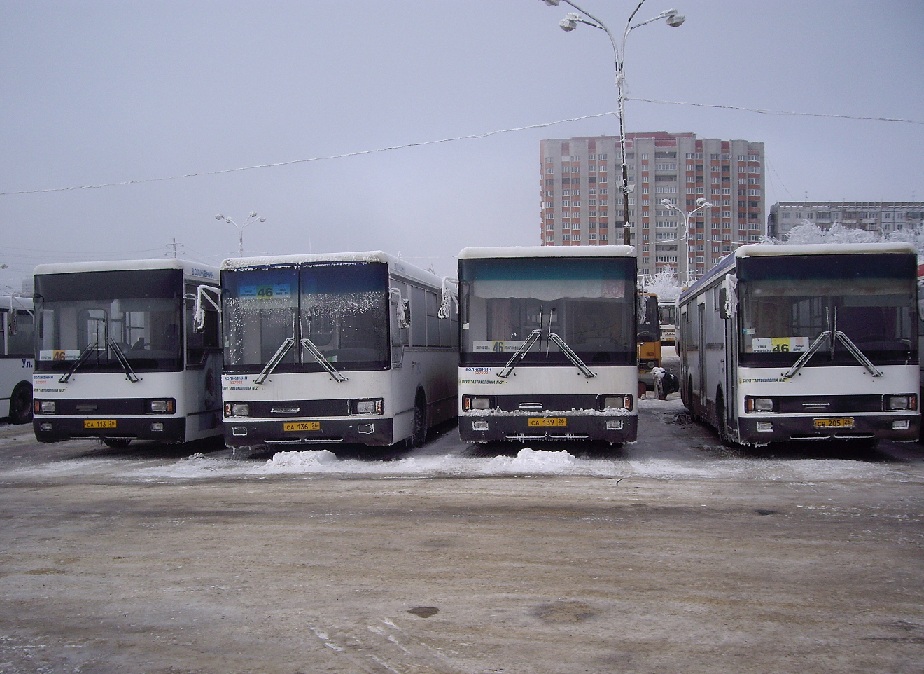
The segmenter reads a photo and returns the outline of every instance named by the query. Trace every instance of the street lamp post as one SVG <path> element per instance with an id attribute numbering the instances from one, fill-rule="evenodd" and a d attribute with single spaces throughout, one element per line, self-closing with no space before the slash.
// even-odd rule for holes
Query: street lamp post
<path id="1" fill-rule="evenodd" d="M 693 215 L 706 208 L 710 208 L 714 205 L 705 199 L 701 197 L 696 199 L 697 206 L 693 210 L 688 212 L 683 210 L 667 199 L 661 199 L 661 205 L 678 213 L 684 218 L 684 232 L 678 239 L 685 241 L 685 263 L 686 283 L 688 287 L 691 284 L 692 280 L 690 265 L 690 244 L 689 240 L 690 230 L 690 221 Z"/>
<path id="2" fill-rule="evenodd" d="M 242 224 L 239 224 L 229 217 L 219 213 L 215 217 L 216 220 L 222 220 L 231 224 L 237 229 L 239 241 L 239 256 L 243 257 L 244 252 L 243 241 L 243 231 L 245 227 L 255 221 L 261 222 L 265 222 L 266 218 L 257 216 L 259 215 L 253 210 Z"/>
<path id="3" fill-rule="evenodd" d="M 636 24 L 631 23 L 646 0 L 641 0 L 629 17 L 624 30 L 621 43 L 617 43 L 613 34 L 604 23 L 570 0 L 541 0 L 550 6 L 558 6 L 562 1 L 580 13 L 568 13 L 559 25 L 566 32 L 572 31 L 581 23 L 604 31 L 609 39 L 614 53 L 615 81 L 618 99 L 617 114 L 619 125 L 623 203 L 623 243 L 630 246 L 631 232 L 629 218 L 629 194 L 631 190 L 628 181 L 628 167 L 626 159 L 626 142 L 624 121 L 625 117 L 624 110 L 624 58 L 626 41 L 630 31 L 663 18 L 670 27 L 680 27 L 686 18 L 674 9 L 664 10 L 656 16 Z"/>

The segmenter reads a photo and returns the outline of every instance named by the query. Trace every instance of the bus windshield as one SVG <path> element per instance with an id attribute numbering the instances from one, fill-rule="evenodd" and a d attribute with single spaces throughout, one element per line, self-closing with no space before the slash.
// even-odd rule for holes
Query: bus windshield
<path id="1" fill-rule="evenodd" d="M 783 257 L 763 256 L 739 260 L 738 281 L 741 333 L 739 337 L 740 361 L 742 365 L 790 365 L 818 341 L 816 352 L 806 365 L 856 364 L 856 356 L 851 355 L 848 343 L 852 343 L 870 361 L 877 364 L 898 364 L 908 362 L 917 354 L 917 314 L 913 256 L 844 254 Z"/>
<path id="2" fill-rule="evenodd" d="M 181 270 L 114 270 L 108 271 L 39 275 L 35 278 L 38 342 L 37 371 L 70 371 L 79 360 L 79 372 L 92 371 L 112 372 L 126 370 L 126 361 L 132 371 L 176 371 L 182 369 L 181 318 L 183 279 Z"/>
<path id="3" fill-rule="evenodd" d="M 504 258 L 464 259 L 460 261 L 460 303 L 462 315 L 461 365 L 505 365 L 518 350 L 524 349 L 533 331 L 540 330 L 539 338 L 524 355 L 520 365 L 567 365 L 572 362 L 548 334 L 555 333 L 587 364 L 634 365 L 637 357 L 635 341 L 635 279 L 633 258 Z"/>
<path id="4" fill-rule="evenodd" d="M 382 263 L 347 262 L 326 262 L 232 270 L 225 270 L 222 277 L 225 333 L 225 370 L 239 372 L 260 372 L 282 347 L 286 353 L 274 370 L 280 372 L 319 372 L 324 366 L 317 354 L 338 370 L 366 370 L 387 368 L 389 362 L 388 285 L 387 266 Z"/>

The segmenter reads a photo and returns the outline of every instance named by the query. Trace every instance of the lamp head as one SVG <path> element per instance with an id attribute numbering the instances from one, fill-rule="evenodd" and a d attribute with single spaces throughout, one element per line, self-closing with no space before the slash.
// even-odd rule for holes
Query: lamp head
<path id="1" fill-rule="evenodd" d="M 572 31 L 576 28 L 579 17 L 576 13 L 569 13 L 558 23 L 563 31 L 568 32 Z"/>
<path id="2" fill-rule="evenodd" d="M 685 20 L 685 16 L 672 9 L 673 10 L 668 10 L 667 14 L 665 18 L 666 23 L 671 27 L 678 27 L 682 25 Z"/>

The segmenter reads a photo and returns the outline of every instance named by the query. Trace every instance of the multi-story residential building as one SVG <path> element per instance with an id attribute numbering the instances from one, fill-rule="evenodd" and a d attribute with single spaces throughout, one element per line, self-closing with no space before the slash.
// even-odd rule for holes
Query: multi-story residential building
<path id="1" fill-rule="evenodd" d="M 806 201 L 802 202 L 779 202 L 771 205 L 767 226 L 768 236 L 783 240 L 793 227 L 806 223 L 811 223 L 822 229 L 828 229 L 836 223 L 848 228 L 862 229 L 887 236 L 894 232 L 921 227 L 924 223 L 924 202 L 865 202 Z"/>
<path id="2" fill-rule="evenodd" d="M 628 168 L 630 241 L 637 249 L 640 274 L 651 275 L 671 267 L 681 279 L 697 278 L 740 244 L 758 241 L 765 233 L 764 147 L 762 142 L 697 138 L 693 133 L 641 132 L 626 134 L 626 164 Z M 599 245 L 624 243 L 623 221 L 622 162 L 618 137 L 605 136 L 541 140 L 541 211 L 540 240 L 543 245 Z M 712 204 L 687 217 L 661 203 L 665 200 L 687 215 L 699 206 L 698 198 Z"/>

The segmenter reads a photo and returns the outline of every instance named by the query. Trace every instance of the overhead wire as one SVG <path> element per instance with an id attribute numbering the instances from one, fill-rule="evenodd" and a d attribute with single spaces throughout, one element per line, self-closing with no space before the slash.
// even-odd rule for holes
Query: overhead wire
<path id="1" fill-rule="evenodd" d="M 460 141 L 485 139 L 496 135 L 521 132 L 616 115 L 615 111 L 609 111 L 557 120 L 446 138 L 397 144 L 384 147 L 283 161 L 207 171 L 202 171 L 150 178 L 131 179 L 102 183 L 8 191 L 0 191 L 0 197 L 4 197 L 97 189 L 171 181 L 191 178 L 222 175 L 260 169 L 286 167 L 300 164 L 341 159 Z M 818 113 L 772 110 L 722 104 L 710 104 L 682 101 L 668 101 L 655 99 L 627 97 L 626 101 L 665 105 L 675 105 L 750 112 L 760 114 L 786 116 L 799 116 L 924 125 L 924 121 L 900 118 L 878 116 L 864 116 L 828 113 Z"/>

